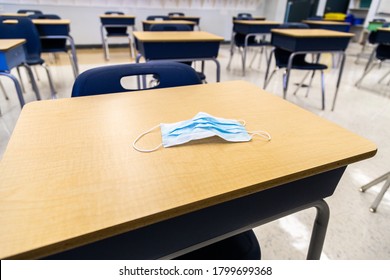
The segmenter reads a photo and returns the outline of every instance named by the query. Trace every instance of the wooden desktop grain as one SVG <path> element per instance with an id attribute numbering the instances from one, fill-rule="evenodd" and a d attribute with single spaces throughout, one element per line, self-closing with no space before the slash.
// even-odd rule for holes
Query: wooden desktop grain
<path id="1" fill-rule="evenodd" d="M 18 46 L 25 43 L 26 40 L 24 39 L 0 39 L 0 51 L 6 51 Z"/>
<path id="2" fill-rule="evenodd" d="M 70 20 L 66 19 L 33 19 L 32 22 L 37 25 L 64 25 L 62 24 L 68 25 L 70 24 Z"/>
<path id="3" fill-rule="evenodd" d="M 376 146 L 371 142 L 261 89 L 254 85 L 243 81 L 228 82 L 136 92 L 42 101 L 28 103 L 23 109 L 0 165 L 0 258 L 36 258 L 78 246 L 207 207 L 346 165 L 373 156 L 376 152 Z M 252 141 L 241 143 L 228 143 L 216 138 L 212 138 L 171 148 L 162 148 L 152 153 L 139 153 L 132 148 L 132 143 L 137 136 L 160 123 L 170 123 L 190 119 L 201 110 L 218 117 L 245 120 L 247 130 L 267 130 L 273 137 L 269 143 L 255 136 Z M 151 149 L 161 142 L 160 130 L 156 129 L 139 141 L 138 146 Z"/>
<path id="4" fill-rule="evenodd" d="M 162 42 L 160 41 L 169 42 L 183 42 L 189 41 L 187 42 L 206 41 L 223 41 L 224 38 L 207 32 L 201 31 L 169 31 L 163 32 L 140 31 L 136 31 L 132 33 L 134 37 L 143 42 Z"/>
<path id="5" fill-rule="evenodd" d="M 272 29 L 271 31 L 274 33 L 292 37 L 298 37 L 296 38 L 303 37 L 311 38 L 316 37 L 352 37 L 355 35 L 351 33 L 349 33 L 336 31 L 323 29 Z"/>

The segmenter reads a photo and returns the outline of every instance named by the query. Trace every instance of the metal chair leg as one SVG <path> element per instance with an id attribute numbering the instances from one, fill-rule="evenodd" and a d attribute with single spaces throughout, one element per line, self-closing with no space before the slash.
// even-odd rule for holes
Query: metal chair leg
<path id="1" fill-rule="evenodd" d="M 296 89 L 293 93 L 293 95 L 296 95 L 297 91 L 301 88 L 304 83 L 304 82 L 309 74 L 311 72 L 307 72 L 299 84 L 298 84 Z"/>
<path id="2" fill-rule="evenodd" d="M 56 91 L 54 87 L 53 80 L 50 72 L 48 68 L 45 64 L 42 64 L 42 66 L 46 71 L 48 79 L 51 92 L 52 99 L 55 99 L 56 97 Z"/>
<path id="3" fill-rule="evenodd" d="M 3 85 L 0 79 L 0 87 L 6 100 L 9 100 L 9 98 Z"/>
<path id="4" fill-rule="evenodd" d="M 324 76 L 324 72 L 325 71 L 321 70 L 321 90 L 322 98 L 321 96 L 322 100 L 322 110 L 325 110 L 325 87 Z"/>
<path id="5" fill-rule="evenodd" d="M 267 61 L 267 66 L 265 75 L 263 88 L 266 89 L 267 86 L 273 75 L 276 71 L 276 70 L 273 71 L 269 79 L 268 78 L 269 71 L 272 58 L 274 52 L 274 48 L 269 55 Z"/>
<path id="6" fill-rule="evenodd" d="M 390 185 L 390 172 L 389 172 L 385 174 L 367 184 L 359 188 L 361 189 L 358 189 L 362 192 L 364 192 L 373 186 L 383 181 L 385 181 L 385 182 L 381 190 L 377 196 L 375 200 L 371 206 L 369 210 L 374 213 L 376 212 L 378 206 L 385 194 L 388 189 L 389 189 Z"/>
<path id="7" fill-rule="evenodd" d="M 16 77 L 11 74 L 7 72 L 0 72 L 0 75 L 6 76 L 12 80 L 15 86 L 18 97 L 20 104 L 21 107 L 22 109 L 25 104 L 25 102 L 24 100 L 22 91 L 19 82 Z"/>
<path id="8" fill-rule="evenodd" d="M 312 83 L 313 80 L 315 75 L 315 70 L 314 70 L 311 77 L 308 88 L 307 89 L 305 97 L 308 97 L 309 93 Z"/>
<path id="9" fill-rule="evenodd" d="M 19 67 L 15 68 L 17 69 L 17 73 L 20 81 L 20 85 L 23 93 L 27 92 L 25 90 L 25 89 L 21 75 Z"/>

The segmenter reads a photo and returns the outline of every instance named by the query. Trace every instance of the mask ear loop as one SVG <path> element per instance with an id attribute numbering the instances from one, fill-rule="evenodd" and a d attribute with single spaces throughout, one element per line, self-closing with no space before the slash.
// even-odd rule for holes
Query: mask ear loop
<path id="1" fill-rule="evenodd" d="M 251 136 L 257 135 L 261 137 L 267 141 L 270 141 L 271 140 L 271 136 L 268 132 L 259 130 L 260 131 L 249 131 L 247 132 L 251 134 Z"/>
<path id="2" fill-rule="evenodd" d="M 157 125 L 147 131 L 141 134 L 134 140 L 132 145 L 134 149 L 140 152 L 144 152 L 146 153 L 155 151 L 159 149 L 162 145 L 162 143 L 157 146 L 154 148 L 149 150 L 145 149 L 143 149 L 136 147 L 136 143 L 145 135 L 149 133 L 160 126 L 161 125 Z"/>

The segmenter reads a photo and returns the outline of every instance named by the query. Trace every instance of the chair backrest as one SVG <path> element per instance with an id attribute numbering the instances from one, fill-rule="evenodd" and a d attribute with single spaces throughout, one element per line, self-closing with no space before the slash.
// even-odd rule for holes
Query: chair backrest
<path id="1" fill-rule="evenodd" d="M 251 13 L 238 13 L 237 16 L 237 18 L 244 19 L 252 19 L 253 17 Z"/>
<path id="2" fill-rule="evenodd" d="M 118 11 L 106 11 L 105 14 L 110 15 L 110 14 L 114 14 L 115 16 L 115 14 L 120 15 L 124 15 L 124 12 Z"/>
<path id="3" fill-rule="evenodd" d="M 61 17 L 55 14 L 36 14 L 28 17 L 31 17 L 29 18 L 40 19 L 61 19 Z"/>
<path id="4" fill-rule="evenodd" d="M 154 24 L 151 26 L 149 30 L 152 31 L 192 31 L 191 27 L 187 25 L 183 24 L 168 24 L 161 23 L 157 24 Z"/>
<path id="5" fill-rule="evenodd" d="M 184 16 L 185 14 L 181 12 L 170 12 L 169 11 L 168 16 Z"/>
<path id="6" fill-rule="evenodd" d="M 39 10 L 27 9 L 21 9 L 17 11 L 17 13 L 22 14 L 43 14 L 43 12 Z"/>
<path id="7" fill-rule="evenodd" d="M 20 17 L 16 18 L 14 17 L 0 16 L 0 38 L 5 39 L 13 39 L 22 38 L 26 39 L 26 43 L 24 45 L 26 56 L 27 61 L 32 60 L 39 60 L 41 55 L 41 44 L 39 34 L 35 26 L 30 18 L 26 17 Z"/>
<path id="8" fill-rule="evenodd" d="M 73 86 L 72 93 L 72 97 L 85 96 L 130 91 L 135 91 L 138 89 L 128 89 L 123 87 L 121 83 L 121 78 L 132 76 L 147 75 L 151 75 L 158 80 L 158 84 L 153 88 L 162 88 L 200 84 L 202 83 L 195 70 L 189 66 L 182 63 L 170 61 L 152 61 L 145 63 L 138 63 L 119 65 L 104 66 L 88 70 L 80 74 L 77 78 Z"/>
<path id="9" fill-rule="evenodd" d="M 151 15 L 147 17 L 147 20 L 170 20 L 169 16 L 163 15 Z"/>

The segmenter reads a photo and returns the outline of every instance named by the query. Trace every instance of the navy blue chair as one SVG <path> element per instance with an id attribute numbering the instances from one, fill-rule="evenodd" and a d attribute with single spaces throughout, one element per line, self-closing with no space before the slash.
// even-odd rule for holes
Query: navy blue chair
<path id="1" fill-rule="evenodd" d="M 140 90 L 137 88 L 125 88 L 121 83 L 121 79 L 125 77 L 151 75 L 156 79 L 154 88 L 162 88 L 197 84 L 201 84 L 201 81 L 193 68 L 185 64 L 171 61 L 152 61 L 145 63 L 140 63 L 119 65 L 105 66 L 88 70 L 80 74 L 75 81 L 72 91 L 72 97 L 103 94 Z M 144 88 L 145 90 L 152 88 Z"/>
<path id="2" fill-rule="evenodd" d="M 36 15 L 43 14 L 43 12 L 39 10 L 29 9 L 21 9 L 16 12 L 19 14 L 28 14 L 29 16 L 32 15 Z"/>
<path id="3" fill-rule="evenodd" d="M 185 14 L 181 12 L 170 12 L 169 11 L 168 16 L 185 16 Z"/>
<path id="4" fill-rule="evenodd" d="M 319 56 L 315 57 L 314 61 L 310 62 L 306 61 L 306 54 L 298 54 L 293 57 L 291 69 L 298 70 L 312 71 L 312 74 L 309 83 L 307 87 L 306 97 L 307 97 L 316 71 L 321 71 L 321 81 L 322 103 L 322 109 L 326 108 L 325 107 L 325 97 L 324 76 L 324 72 L 328 67 L 327 65 L 319 63 Z M 266 73 L 264 81 L 264 88 L 265 90 L 271 79 L 278 69 L 285 69 L 283 76 L 283 84 L 291 73 L 286 71 L 290 57 L 292 54 L 292 52 L 279 48 L 274 48 L 271 54 L 268 59 Z M 284 29 L 307 29 L 310 27 L 306 24 L 302 23 L 284 23 L 277 28 Z M 268 79 L 269 70 L 272 58 L 272 53 L 274 55 L 276 64 L 275 68 L 271 74 Z M 310 72 L 307 73 L 298 85 L 297 89 L 294 91 L 294 96 L 300 87 L 301 88 Z M 287 87 L 285 91 L 287 93 Z"/>
<path id="5" fill-rule="evenodd" d="M 0 38 L 5 39 L 19 39 L 21 38 L 26 39 L 26 43 L 24 44 L 26 56 L 26 61 L 27 65 L 32 66 L 42 66 L 46 71 L 51 91 L 51 96 L 55 99 L 55 90 L 50 72 L 44 61 L 41 57 L 41 43 L 38 31 L 30 18 L 24 17 L 12 17 L 0 16 Z"/>

